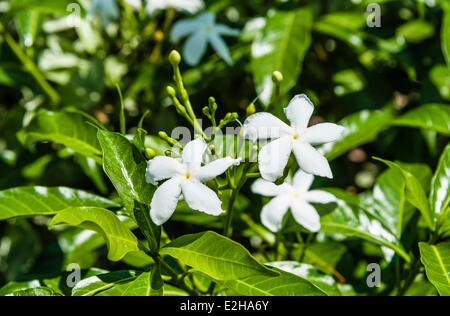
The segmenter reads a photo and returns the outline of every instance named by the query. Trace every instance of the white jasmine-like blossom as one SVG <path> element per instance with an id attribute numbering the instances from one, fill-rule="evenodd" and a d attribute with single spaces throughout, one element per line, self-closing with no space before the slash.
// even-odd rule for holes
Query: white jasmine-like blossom
<path id="1" fill-rule="evenodd" d="M 233 61 L 226 43 L 220 36 L 238 36 L 240 31 L 221 24 L 216 24 L 216 17 L 214 13 L 210 12 L 206 12 L 193 19 L 181 20 L 176 23 L 172 29 L 171 34 L 171 41 L 175 43 L 180 41 L 181 38 L 189 36 L 184 46 L 184 53 L 183 55 L 187 63 L 194 66 L 198 64 L 207 51 L 208 43 L 210 43 L 216 53 L 230 65 L 234 62 Z"/>
<path id="2" fill-rule="evenodd" d="M 251 188 L 252 192 L 269 197 L 274 197 L 270 202 L 263 207 L 261 215 L 261 220 L 263 224 L 273 232 L 279 231 L 282 227 L 282 222 L 285 215 L 290 208 L 295 221 L 312 232 L 316 232 L 320 230 L 320 217 L 315 208 L 309 203 L 316 203 L 325 204 L 335 202 L 336 198 L 331 194 L 327 192 L 318 190 L 314 190 L 308 191 L 315 177 L 300 170 L 294 176 L 292 184 L 285 182 L 281 185 L 277 185 L 264 179 L 258 179 L 253 183 Z"/>
<path id="3" fill-rule="evenodd" d="M 180 162 L 176 159 L 164 156 L 158 156 L 148 162 L 146 176 L 147 182 L 154 184 L 167 179 L 155 192 L 150 205 L 150 214 L 154 224 L 161 225 L 171 217 L 175 210 L 179 200 L 182 195 L 190 208 L 203 212 L 207 214 L 217 216 L 224 212 L 221 206 L 221 202 L 216 193 L 212 190 L 202 183 L 213 179 L 222 174 L 233 165 L 240 165 L 240 159 L 233 159 L 229 157 L 216 160 L 202 167 L 202 157 L 207 147 L 206 143 L 201 137 L 188 143 L 185 147 L 182 153 L 182 161 Z"/>
<path id="4" fill-rule="evenodd" d="M 321 123 L 308 128 L 308 124 L 314 110 L 314 106 L 306 95 L 297 95 L 292 100 L 288 106 L 284 111 L 287 118 L 290 121 L 291 127 L 270 113 L 262 112 L 251 115 L 244 123 L 244 133 L 245 137 L 253 141 L 260 139 L 276 139 L 263 147 L 258 155 L 260 173 L 264 179 L 274 182 L 282 176 L 292 151 L 293 151 L 299 165 L 301 169 L 308 173 L 319 176 L 333 178 L 332 173 L 327 159 L 312 146 L 337 141 L 345 129 L 338 125 L 330 123 Z"/>
<path id="5" fill-rule="evenodd" d="M 203 0 L 147 0 L 146 10 L 149 15 L 153 15 L 156 12 L 160 10 L 173 9 L 180 11 L 185 11 L 191 14 L 195 14 L 204 8 L 204 4 Z"/>

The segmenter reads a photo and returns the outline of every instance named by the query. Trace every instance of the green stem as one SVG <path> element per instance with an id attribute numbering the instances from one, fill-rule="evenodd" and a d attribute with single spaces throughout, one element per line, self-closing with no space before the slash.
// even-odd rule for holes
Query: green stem
<path id="1" fill-rule="evenodd" d="M 33 61 L 24 53 L 19 45 L 9 33 L 5 33 L 4 37 L 7 43 L 11 49 L 17 57 L 22 63 L 26 71 L 30 73 L 40 86 L 43 90 L 49 97 L 54 105 L 57 105 L 60 101 L 61 98 L 54 88 L 47 82 L 45 78 L 41 73 Z"/>
<path id="2" fill-rule="evenodd" d="M 159 255 L 155 255 L 157 256 L 153 256 L 153 258 L 157 264 L 158 264 L 166 270 L 172 278 L 175 283 L 181 288 L 187 292 L 191 295 L 196 296 L 198 296 L 198 293 L 187 285 L 182 278 L 180 278 L 178 273 L 163 260 L 162 259 Z"/>

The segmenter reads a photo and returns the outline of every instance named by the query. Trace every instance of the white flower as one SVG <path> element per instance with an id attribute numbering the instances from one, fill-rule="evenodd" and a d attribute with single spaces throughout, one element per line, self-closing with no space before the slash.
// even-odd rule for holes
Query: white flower
<path id="1" fill-rule="evenodd" d="M 214 13 L 210 12 L 206 12 L 193 19 L 181 20 L 176 23 L 172 29 L 171 34 L 171 41 L 175 43 L 184 37 L 189 36 L 184 46 L 184 57 L 187 63 L 191 65 L 197 65 L 205 54 L 209 43 L 221 58 L 231 65 L 233 62 L 228 48 L 226 43 L 220 36 L 238 36 L 240 32 L 225 25 L 215 23 L 216 17 Z"/>
<path id="2" fill-rule="evenodd" d="M 260 139 L 276 139 L 263 147 L 258 155 L 260 173 L 264 179 L 274 182 L 282 176 L 292 151 L 293 151 L 299 165 L 301 169 L 308 173 L 324 177 L 332 178 L 332 173 L 329 164 L 325 157 L 312 146 L 336 141 L 340 137 L 344 130 L 344 128 L 338 125 L 330 123 L 321 123 L 308 128 L 308 123 L 314 110 L 314 106 L 307 96 L 303 95 L 298 95 L 293 98 L 288 107 L 284 109 L 287 119 L 291 122 L 291 126 L 289 126 L 273 115 L 265 112 L 257 113 L 249 117 L 244 124 L 244 136 L 253 141 Z"/>
<path id="3" fill-rule="evenodd" d="M 203 9 L 204 5 L 203 0 L 148 0 L 147 3 L 146 10 L 149 15 L 153 15 L 156 11 L 169 9 L 171 8 L 175 9 L 179 11 L 185 11 L 189 13 L 194 14 Z"/>
<path id="4" fill-rule="evenodd" d="M 160 181 L 169 179 L 157 188 L 152 199 L 150 207 L 150 214 L 154 224 L 161 225 L 171 217 L 174 212 L 181 195 L 183 195 L 184 199 L 190 208 L 203 212 L 207 214 L 217 216 L 224 212 L 221 206 L 221 202 L 216 193 L 202 183 L 213 179 L 224 172 L 233 165 L 239 165 L 240 159 L 225 158 L 216 160 L 204 166 L 201 166 L 202 158 L 207 146 L 206 142 L 200 138 L 188 143 L 185 147 L 182 153 L 182 162 L 170 157 L 160 156 L 156 157 L 148 162 L 146 176 L 147 182 L 154 184 Z"/>
<path id="5" fill-rule="evenodd" d="M 273 232 L 279 231 L 282 227 L 282 222 L 286 213 L 290 208 L 294 218 L 298 223 L 312 232 L 316 232 L 320 230 L 320 217 L 315 208 L 309 203 L 318 203 L 325 204 L 335 202 L 336 198 L 328 192 L 317 190 L 308 191 L 315 177 L 300 170 L 294 176 L 292 185 L 286 182 L 281 185 L 277 185 L 264 179 L 259 179 L 252 184 L 252 192 L 265 196 L 274 197 L 270 202 L 263 207 L 261 215 L 262 223 Z"/>

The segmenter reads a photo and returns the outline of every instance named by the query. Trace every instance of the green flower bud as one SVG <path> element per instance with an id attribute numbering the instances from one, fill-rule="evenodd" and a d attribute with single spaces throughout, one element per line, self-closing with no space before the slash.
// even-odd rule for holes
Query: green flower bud
<path id="1" fill-rule="evenodd" d="M 209 106 L 213 113 L 216 112 L 216 111 L 218 107 L 216 101 L 214 97 L 210 97 L 209 100 Z"/>
<path id="2" fill-rule="evenodd" d="M 255 113 L 256 111 L 256 107 L 254 103 L 252 103 L 247 107 L 246 112 L 247 116 L 249 116 Z"/>
<path id="3" fill-rule="evenodd" d="M 166 140 L 168 137 L 167 133 L 162 131 L 161 130 L 158 134 L 161 139 Z"/>
<path id="4" fill-rule="evenodd" d="M 156 152 L 151 148 L 147 147 L 146 149 L 145 147 L 145 153 L 147 158 L 150 159 L 151 159 L 156 156 Z"/>
<path id="5" fill-rule="evenodd" d="M 280 84 L 283 80 L 284 79 L 282 73 L 278 71 L 274 71 L 272 74 L 272 81 L 276 84 Z"/>
<path id="6" fill-rule="evenodd" d="M 168 94 L 172 97 L 176 96 L 176 90 L 171 86 L 167 86 L 166 90 Z"/>
<path id="7" fill-rule="evenodd" d="M 202 110 L 203 114 L 209 118 L 211 117 L 211 116 L 210 112 L 209 107 L 204 107 Z"/>
<path id="8" fill-rule="evenodd" d="M 169 54 L 169 61 L 172 65 L 173 66 L 178 66 L 180 64 L 181 60 L 181 56 L 179 52 L 175 50 L 171 50 L 173 51 Z"/>

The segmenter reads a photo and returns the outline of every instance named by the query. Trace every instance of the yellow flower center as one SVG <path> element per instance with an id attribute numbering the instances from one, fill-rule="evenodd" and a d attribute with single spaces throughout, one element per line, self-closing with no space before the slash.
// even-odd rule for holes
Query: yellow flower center
<path id="1" fill-rule="evenodd" d="M 188 171 L 185 175 L 185 177 L 188 181 L 191 177 L 191 175 Z"/>
<path id="2" fill-rule="evenodd" d="M 293 135 L 293 139 L 296 140 L 300 139 L 299 138 L 299 136 L 297 133 Z"/>

